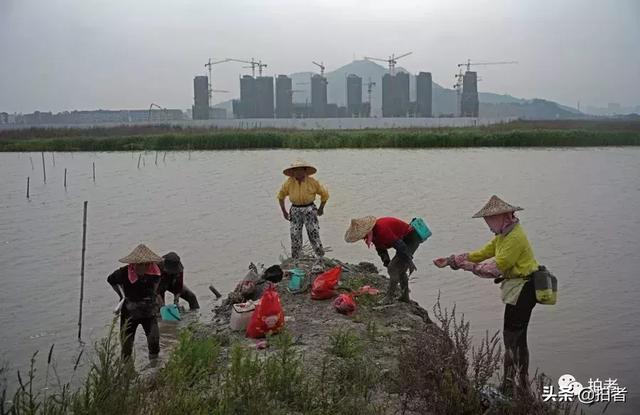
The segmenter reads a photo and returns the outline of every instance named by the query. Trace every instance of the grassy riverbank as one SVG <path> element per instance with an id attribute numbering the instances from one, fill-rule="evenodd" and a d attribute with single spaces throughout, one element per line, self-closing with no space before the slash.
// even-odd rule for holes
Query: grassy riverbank
<path id="1" fill-rule="evenodd" d="M 374 296 L 357 297 L 357 311 L 351 316 L 338 315 L 329 301 L 312 301 L 308 294 L 296 295 L 280 289 L 282 305 L 289 319 L 283 332 L 268 338 L 270 348 L 257 351 L 255 341 L 229 329 L 229 312 L 224 306 L 218 309 L 213 323 L 185 327 L 166 365 L 153 374 L 143 377 L 119 357 L 118 341 L 113 333 L 97 345 L 90 372 L 77 390 L 59 381 L 45 382 L 48 388 L 41 389 L 42 371 L 18 375 L 17 392 L 9 396 L 3 393 L 0 400 L 0 413 L 17 415 L 76 414 L 124 415 L 135 414 L 241 414 L 254 415 L 309 414 L 342 414 L 346 415 L 391 414 L 574 414 L 575 405 L 541 400 L 542 376 L 532 381 L 531 391 L 519 390 L 514 399 L 494 398 L 496 394 L 490 386 L 497 378 L 502 357 L 499 334 L 486 337 L 472 347 L 469 323 L 452 311 L 434 306 L 431 320 L 425 310 L 416 303 L 380 304 Z M 339 290 L 354 292 L 366 284 L 384 290 L 388 281 L 369 264 L 345 266 Z M 50 351 L 45 376 L 55 372 Z"/>
<path id="2" fill-rule="evenodd" d="M 79 129 L 34 129 L 0 131 L 0 151 L 6 152 L 25 151 L 138 151 L 272 149 L 286 148 L 295 149 L 382 148 L 445 148 L 468 147 L 541 147 L 592 146 L 640 146 L 640 122 L 592 121 L 517 122 L 478 128 L 359 130 L 277 130 L 273 129 L 247 130 L 182 128 L 169 126 L 144 126 Z"/>

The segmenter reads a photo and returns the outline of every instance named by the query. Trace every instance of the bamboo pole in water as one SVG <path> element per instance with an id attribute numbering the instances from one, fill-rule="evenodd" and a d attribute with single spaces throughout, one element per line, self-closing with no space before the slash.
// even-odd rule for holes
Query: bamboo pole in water
<path id="1" fill-rule="evenodd" d="M 95 182 L 95 162 L 92 163 L 93 179 L 94 184 Z"/>
<path id="2" fill-rule="evenodd" d="M 55 152 L 52 152 L 52 163 L 55 168 Z"/>
<path id="3" fill-rule="evenodd" d="M 64 173 L 64 187 L 66 190 L 67 186 L 67 168 L 65 168 Z"/>
<path id="4" fill-rule="evenodd" d="M 156 151 L 155 158 L 155 164 L 157 167 L 158 163 L 158 151 Z"/>
<path id="5" fill-rule="evenodd" d="M 137 167 L 139 170 L 140 166 L 140 162 L 142 157 L 142 153 L 140 153 L 138 160 Z"/>
<path id="6" fill-rule="evenodd" d="M 27 177 L 27 185 L 26 196 L 28 200 L 30 197 L 30 177 Z"/>
<path id="7" fill-rule="evenodd" d="M 29 156 L 31 167 L 33 171 L 34 169 L 34 165 L 33 163 L 32 156 Z"/>
<path id="8" fill-rule="evenodd" d="M 163 158 L 163 164 L 165 162 L 167 153 L 165 150 Z"/>
<path id="9" fill-rule="evenodd" d="M 82 320 L 83 307 L 84 285 L 85 254 L 86 250 L 86 239 L 87 217 L 87 209 L 88 201 L 84 201 L 83 226 L 82 250 L 81 269 L 80 294 L 79 309 L 78 332 L 78 340 L 81 340 Z"/>
<path id="10" fill-rule="evenodd" d="M 44 157 L 44 152 L 42 152 L 41 155 L 42 159 L 43 173 L 43 178 L 45 184 L 46 182 L 46 169 Z"/>

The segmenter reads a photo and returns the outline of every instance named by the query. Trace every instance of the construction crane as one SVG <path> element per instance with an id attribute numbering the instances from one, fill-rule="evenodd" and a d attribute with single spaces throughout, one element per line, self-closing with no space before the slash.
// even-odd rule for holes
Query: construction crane
<path id="1" fill-rule="evenodd" d="M 395 66 L 396 65 L 398 60 L 402 58 L 412 54 L 412 52 L 409 52 L 396 57 L 394 53 L 387 59 L 378 58 L 365 56 L 364 59 L 367 60 L 375 60 L 380 61 L 387 62 L 389 66 L 389 72 L 390 74 L 394 74 Z"/>
<path id="2" fill-rule="evenodd" d="M 211 102 L 212 98 L 212 92 L 217 92 L 212 89 L 212 66 L 215 65 L 223 63 L 228 62 L 228 59 L 212 62 L 212 58 L 209 58 L 207 64 L 206 62 L 204 66 L 208 68 L 208 92 L 209 102 Z"/>
<path id="3" fill-rule="evenodd" d="M 259 75 L 261 78 L 263 68 L 266 68 L 268 65 L 264 63 L 263 64 L 261 60 L 256 61 L 253 57 L 250 61 L 246 60 L 227 58 L 228 61 L 230 61 L 249 64 L 252 70 L 252 76 L 255 77 L 255 69 L 258 68 Z"/>
<path id="4" fill-rule="evenodd" d="M 466 70 L 470 72 L 471 66 L 490 65 L 512 64 L 516 64 L 519 62 L 515 61 L 511 61 L 493 62 L 471 62 L 469 58 L 466 63 L 457 64 L 458 68 L 460 68 L 466 66 Z"/>
<path id="5" fill-rule="evenodd" d="M 456 91 L 457 95 L 457 103 L 458 115 L 462 116 L 461 94 L 462 92 L 464 76 L 462 68 L 466 66 L 466 71 L 470 71 L 471 66 L 498 65 L 509 64 L 517 64 L 517 61 L 486 62 L 471 62 L 469 58 L 466 63 L 457 64 L 459 71 L 454 77 L 456 81 L 453 87 Z M 477 78 L 477 81 L 481 81 L 481 78 Z"/>
<path id="6" fill-rule="evenodd" d="M 324 77 L 324 73 L 325 67 L 323 63 L 324 62 L 318 63 L 312 60 L 312 63 L 320 68 L 320 76 Z"/>
<path id="7" fill-rule="evenodd" d="M 155 107 L 163 111 L 165 118 L 169 118 L 168 117 L 167 109 L 158 105 L 159 104 L 151 103 L 149 108 L 148 115 L 148 121 L 151 121 L 152 108 Z"/>

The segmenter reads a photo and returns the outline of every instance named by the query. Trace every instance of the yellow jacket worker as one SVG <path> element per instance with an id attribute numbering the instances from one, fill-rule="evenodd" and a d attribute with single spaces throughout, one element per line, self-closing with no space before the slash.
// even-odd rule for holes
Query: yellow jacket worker
<path id="1" fill-rule="evenodd" d="M 473 218 L 483 218 L 491 231 L 495 236 L 487 245 L 475 251 L 434 260 L 435 265 L 441 267 L 449 266 L 453 269 L 462 269 L 473 272 L 478 277 L 496 279 L 496 283 L 502 280 L 501 291 L 502 300 L 505 304 L 503 334 L 505 347 L 503 392 L 512 393 L 515 379 L 515 368 L 519 368 L 519 383 L 522 388 L 529 388 L 528 377 L 529 353 L 527 342 L 527 331 L 532 311 L 536 303 L 536 295 L 532 274 L 538 270 L 539 266 L 524 230 L 514 212 L 524 209 L 509 204 L 494 195 L 480 211 L 475 214 Z"/>
<path id="2" fill-rule="evenodd" d="M 317 180 L 309 176 L 316 173 L 317 169 L 308 163 L 298 160 L 282 171 L 288 178 L 282 185 L 277 197 L 284 219 L 290 221 L 290 230 L 292 258 L 299 259 L 302 251 L 302 226 L 306 227 L 309 241 L 317 257 L 324 257 L 324 250 L 320 238 L 318 217 L 323 215 L 325 206 L 329 196 L 327 189 Z M 285 207 L 285 197 L 289 197 L 291 205 L 288 213 Z M 317 196 L 320 196 L 320 208 L 316 207 L 315 202 Z"/>

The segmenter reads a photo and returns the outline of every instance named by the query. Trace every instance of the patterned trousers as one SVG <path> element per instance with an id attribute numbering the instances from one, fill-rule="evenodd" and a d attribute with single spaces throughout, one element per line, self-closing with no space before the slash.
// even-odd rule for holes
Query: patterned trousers
<path id="1" fill-rule="evenodd" d="M 320 238 L 317 208 L 314 204 L 305 207 L 291 206 L 289 214 L 290 216 L 290 230 L 291 242 L 292 258 L 299 259 L 302 253 L 302 232 L 303 224 L 306 228 L 309 241 L 315 253 L 319 257 L 324 256 L 324 250 Z"/>

